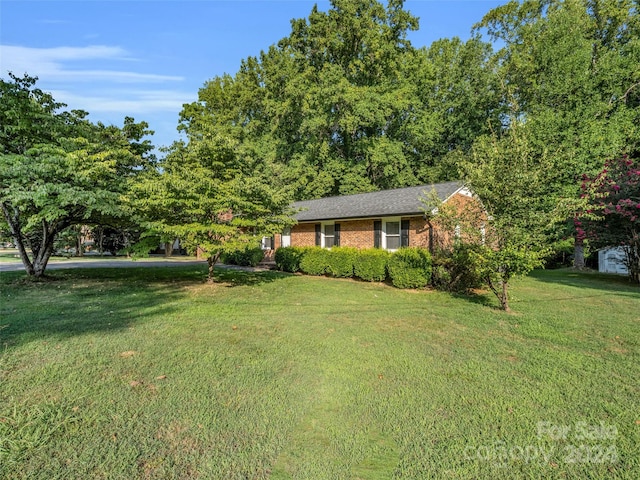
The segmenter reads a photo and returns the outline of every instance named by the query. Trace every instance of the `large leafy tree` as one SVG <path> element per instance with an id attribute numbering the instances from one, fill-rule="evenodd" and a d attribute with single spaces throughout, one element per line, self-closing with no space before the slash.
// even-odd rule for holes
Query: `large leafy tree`
<path id="1" fill-rule="evenodd" d="M 86 111 L 57 112 L 65 106 L 35 87 L 37 79 L 26 75 L 21 78 L 10 74 L 10 81 L 0 79 L 0 116 L 3 120 L 0 148 L 0 203 L 4 221 L 18 249 L 26 270 L 30 276 L 39 277 L 43 275 L 53 250 L 56 236 L 66 228 L 76 225 L 98 223 L 107 218 L 121 218 L 129 213 L 123 200 L 131 181 L 149 162 L 143 153 L 148 151 L 150 145 L 141 139 L 148 131 L 145 122 L 138 124 L 128 118 L 123 129 L 92 124 L 85 119 Z"/>
<path id="2" fill-rule="evenodd" d="M 289 188 L 296 200 L 406 186 L 455 176 L 455 156 L 443 167 L 443 159 L 456 151 L 467 152 L 475 136 L 489 131 L 488 117 L 497 117 L 500 104 L 490 81 L 493 68 L 490 46 L 476 38 L 465 43 L 458 40 L 442 41 L 431 49 L 415 50 L 406 36 L 418 27 L 418 19 L 405 10 L 401 0 L 391 0 L 386 5 L 374 0 L 333 0 L 326 13 L 315 7 L 307 18 L 293 20 L 290 34 L 258 56 L 245 59 L 237 73 L 213 78 L 199 91 L 199 100 L 183 109 L 181 128 L 188 133 L 205 125 L 214 125 L 260 156 L 269 167 L 272 181 Z"/>
<path id="3" fill-rule="evenodd" d="M 551 161 L 547 182 L 554 187 L 550 194 L 557 198 L 577 198 L 581 174 L 595 175 L 603 166 L 603 160 L 634 152 L 640 146 L 640 136 L 637 126 L 640 122 L 640 20 L 635 0 L 526 0 L 522 2 L 512 1 L 489 12 L 477 26 L 504 45 L 496 54 L 503 100 L 515 118 L 526 121 L 529 141 L 535 156 L 546 155 Z M 581 240 L 576 237 L 576 259 L 579 267 L 582 259 Z M 565 220 L 568 211 L 558 217 Z"/>
<path id="4" fill-rule="evenodd" d="M 414 60 L 410 64 L 410 76 L 418 101 L 409 109 L 409 116 L 404 127 L 406 133 L 405 144 L 410 147 L 413 169 L 420 181 L 431 182 L 459 179 L 458 163 L 469 155 L 470 148 L 477 137 L 491 133 L 491 129 L 498 125 L 504 110 L 496 73 L 497 61 L 490 44 L 482 41 L 478 35 L 464 42 L 457 38 L 437 40 L 431 45 L 416 52 Z"/>
<path id="5" fill-rule="evenodd" d="M 404 115 L 414 99 L 412 87 L 404 75 L 405 64 L 412 49 L 406 37 L 408 31 L 417 29 L 417 19 L 404 10 L 402 1 L 391 0 L 386 7 L 376 1 L 333 0 L 330 11 L 321 12 L 315 7 L 308 18 L 292 21 L 292 33 L 279 43 L 281 50 L 292 53 L 298 72 L 298 82 L 304 93 L 299 103 L 300 123 L 297 128 L 299 154 L 312 169 L 313 174 L 307 178 L 310 185 L 304 188 L 318 194 L 343 194 L 411 184 L 416 182 L 399 134 Z"/>

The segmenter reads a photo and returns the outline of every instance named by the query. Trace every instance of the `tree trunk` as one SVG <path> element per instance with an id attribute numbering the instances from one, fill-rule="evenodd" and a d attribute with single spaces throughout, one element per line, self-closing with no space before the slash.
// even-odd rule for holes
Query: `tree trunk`
<path id="1" fill-rule="evenodd" d="M 171 257 L 173 253 L 173 242 L 165 242 L 164 247 L 165 252 L 164 255 L 166 257 Z"/>
<path id="2" fill-rule="evenodd" d="M 208 272 L 207 283 L 215 283 L 214 274 L 214 267 L 220 257 L 220 253 L 216 253 L 216 254 L 208 256 L 207 260 L 208 262 Z"/>
<path id="3" fill-rule="evenodd" d="M 52 255 L 54 248 L 54 242 L 56 234 L 66 226 L 58 224 L 58 228 L 52 225 L 47 224 L 43 219 L 42 224 L 42 239 L 38 249 L 33 248 L 33 267 L 34 271 L 33 275 L 37 278 L 43 276 L 50 257 Z"/>
<path id="4" fill-rule="evenodd" d="M 628 270 L 628 274 L 631 281 L 636 283 L 640 283 L 640 234 L 632 233 L 631 240 L 624 250 L 625 254 L 625 264 Z"/>
<path id="5" fill-rule="evenodd" d="M 574 245 L 574 268 L 580 270 L 585 269 L 584 249 L 583 240 L 576 238 Z"/>
<path id="6" fill-rule="evenodd" d="M 53 252 L 53 241 L 48 239 L 47 242 L 49 244 L 43 246 L 40 251 L 36 258 L 34 258 L 33 266 L 34 268 L 34 273 L 33 275 L 37 278 L 43 276 L 50 257 Z"/>
<path id="7" fill-rule="evenodd" d="M 103 245 L 104 237 L 104 230 L 101 226 L 98 230 L 98 251 L 100 256 L 104 256 L 104 249 Z"/>
<path id="8" fill-rule="evenodd" d="M 511 311 L 508 303 L 508 282 L 504 281 L 502 283 L 502 290 L 500 298 L 501 307 L 505 312 L 509 312 Z"/>
<path id="9" fill-rule="evenodd" d="M 208 259 L 208 272 L 207 283 L 214 283 L 214 270 L 215 260 L 214 256 L 209 256 Z"/>
<path id="10" fill-rule="evenodd" d="M 80 230 L 76 236 L 76 256 L 79 257 L 83 257 L 84 255 L 84 251 L 82 239 L 82 231 Z"/>
<path id="11" fill-rule="evenodd" d="M 499 285 L 494 284 L 490 276 L 486 278 L 487 284 L 496 297 L 499 301 L 501 309 L 507 312 L 511 312 L 508 302 L 508 282 L 503 279 L 499 281 Z"/>
<path id="12" fill-rule="evenodd" d="M 13 216 L 9 211 L 8 205 L 3 202 L 2 205 L 3 214 L 9 226 L 11 234 L 13 238 L 28 276 L 34 276 L 35 273 L 33 265 L 26 251 L 26 250 L 19 220 L 19 214 L 18 209 L 14 208 Z"/>

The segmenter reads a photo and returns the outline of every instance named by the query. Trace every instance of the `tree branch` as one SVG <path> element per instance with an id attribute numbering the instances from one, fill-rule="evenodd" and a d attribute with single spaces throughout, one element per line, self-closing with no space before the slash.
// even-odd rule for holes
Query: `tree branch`
<path id="1" fill-rule="evenodd" d="M 635 88 L 639 86 L 640 86 L 640 82 L 637 83 L 628 88 L 624 95 L 622 96 L 622 100 L 623 98 L 625 105 L 627 102 L 627 98 L 630 92 Z"/>

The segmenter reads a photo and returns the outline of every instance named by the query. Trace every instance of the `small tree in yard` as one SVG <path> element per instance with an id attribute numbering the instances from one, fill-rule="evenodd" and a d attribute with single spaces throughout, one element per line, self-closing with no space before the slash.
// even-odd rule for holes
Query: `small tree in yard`
<path id="1" fill-rule="evenodd" d="M 164 159 L 160 161 L 158 170 L 152 172 L 137 185 L 137 203 L 140 213 L 147 218 L 146 226 L 150 235 L 180 238 L 182 246 L 207 257 L 208 263 L 208 282 L 213 282 L 214 267 L 223 253 L 237 251 L 257 244 L 262 236 L 275 234 L 294 223 L 289 214 L 290 198 L 273 188 L 270 181 L 263 173 L 259 159 L 239 149 L 237 141 L 214 128 L 205 127 L 186 144 L 179 142 L 174 144 Z"/>
<path id="2" fill-rule="evenodd" d="M 640 283 L 640 163 L 625 156 L 607 162 L 604 169 L 592 179 L 584 175 L 582 184 L 583 196 L 589 206 L 577 216 L 574 222 L 577 234 L 582 239 L 588 239 L 591 245 L 597 248 L 623 246 L 625 253 L 625 261 L 631 280 Z"/>
<path id="3" fill-rule="evenodd" d="M 537 153 L 530 144 L 526 125 L 514 116 L 508 129 L 500 138 L 496 135 L 481 137 L 475 141 L 471 156 L 463 165 L 468 183 L 482 203 L 487 221 L 483 229 L 478 229 L 476 216 L 475 224 L 462 217 L 453 215 L 449 221 L 450 227 L 458 226 L 460 241 L 478 245 L 469 251 L 469 258 L 476 263 L 475 268 L 498 299 L 503 310 L 510 311 L 508 289 L 510 281 L 516 276 L 525 275 L 538 266 L 542 265 L 542 260 L 548 251 L 546 234 L 551 222 L 554 202 L 546 176 L 549 166 L 546 155 Z"/>

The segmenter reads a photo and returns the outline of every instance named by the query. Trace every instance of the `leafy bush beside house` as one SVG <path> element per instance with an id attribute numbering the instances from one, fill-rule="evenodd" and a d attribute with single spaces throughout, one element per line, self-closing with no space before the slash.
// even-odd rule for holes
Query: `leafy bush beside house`
<path id="1" fill-rule="evenodd" d="M 295 273 L 301 270 L 300 263 L 305 253 L 310 247 L 297 247 L 292 246 L 288 247 L 282 247 L 277 249 L 275 253 L 275 260 L 276 266 L 279 270 L 292 273 Z"/>
<path id="2" fill-rule="evenodd" d="M 367 249 L 361 250 L 354 257 L 354 275 L 365 281 L 376 282 L 381 282 L 387 279 L 387 264 L 391 255 L 386 250 L 376 249 Z"/>
<path id="3" fill-rule="evenodd" d="M 323 275 L 326 273 L 329 266 L 329 256 L 330 250 L 324 249 L 323 248 L 309 247 L 304 253 L 300 261 L 300 269 L 303 273 L 311 275 Z"/>
<path id="4" fill-rule="evenodd" d="M 276 264 L 279 269 L 291 272 L 300 271 L 309 275 L 328 275 L 345 278 L 358 277 L 366 281 L 383 281 L 390 278 L 394 286 L 401 288 L 421 288 L 427 286 L 431 277 L 431 257 L 428 250 L 416 247 L 402 248 L 392 254 L 385 250 L 377 249 L 359 249 L 344 247 L 335 247 L 331 250 L 318 247 L 285 247 L 277 250 L 275 256 Z"/>
<path id="5" fill-rule="evenodd" d="M 394 286 L 398 288 L 422 288 L 427 286 L 431 277 L 431 272 L 432 260 L 428 250 L 415 247 L 402 248 L 393 253 L 388 263 L 388 267 L 389 276 Z"/>
<path id="6" fill-rule="evenodd" d="M 469 290 L 483 286 L 484 282 L 478 258 L 474 253 L 478 253 L 483 247 L 480 245 L 472 244 L 456 243 L 452 250 L 442 250 L 435 254 L 433 258 L 431 285 L 437 289 L 452 292 L 468 292 Z"/>
<path id="7" fill-rule="evenodd" d="M 335 277 L 350 278 L 354 276 L 354 262 L 358 252 L 357 248 L 347 247 L 334 247 L 329 251 L 328 258 L 328 265 L 326 273 Z"/>

